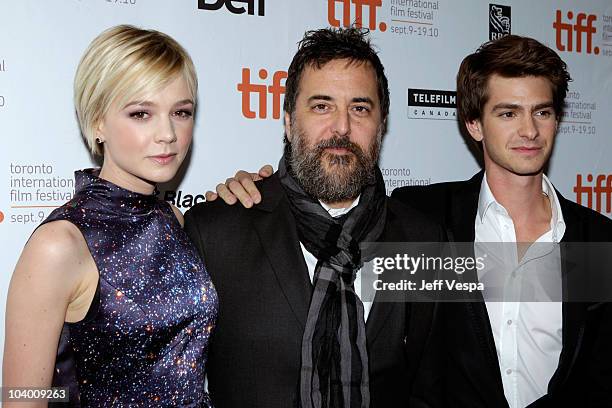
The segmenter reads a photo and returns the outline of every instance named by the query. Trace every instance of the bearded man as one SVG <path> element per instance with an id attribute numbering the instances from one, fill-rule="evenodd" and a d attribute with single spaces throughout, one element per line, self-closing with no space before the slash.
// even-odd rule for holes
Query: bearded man
<path id="1" fill-rule="evenodd" d="M 227 205 L 220 200 L 195 205 L 185 216 L 185 229 L 199 249 L 219 294 L 219 317 L 208 359 L 209 392 L 216 407 L 308 408 L 319 407 L 340 408 L 430 406 L 437 394 L 428 389 L 438 371 L 432 368 L 434 341 L 431 331 L 436 304 L 421 303 L 362 302 L 359 296 L 361 259 L 360 242 L 429 242 L 441 240 L 442 230 L 413 209 L 386 196 L 384 182 L 377 163 L 389 107 L 389 92 L 383 66 L 362 29 L 320 29 L 306 33 L 288 70 L 285 103 L 285 150 L 275 174 L 257 184 L 262 200 L 251 209 Z"/>

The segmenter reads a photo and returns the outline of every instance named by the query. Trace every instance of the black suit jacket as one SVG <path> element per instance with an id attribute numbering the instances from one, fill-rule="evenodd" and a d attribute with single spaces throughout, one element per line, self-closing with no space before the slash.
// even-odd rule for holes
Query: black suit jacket
<path id="1" fill-rule="evenodd" d="M 612 407 L 612 308 L 610 303 L 590 303 L 564 302 L 562 306 L 562 350 L 558 367 L 549 383 L 548 394 L 529 406 L 535 407 Z M 446 342 L 445 350 L 449 352 L 446 373 L 446 387 L 447 405 L 455 407 L 507 407 L 495 346 L 486 307 L 484 301 L 476 303 L 449 303 L 442 306 L 438 315 L 439 329 L 451 341 Z M 394 190 L 392 197 L 421 210 L 443 225 L 450 241 L 471 242 L 475 239 L 474 223 L 476 218 L 480 188 L 484 172 L 480 172 L 467 181 L 442 183 L 429 186 L 405 187 Z M 567 229 L 561 242 L 612 242 L 612 221 L 590 209 L 580 206 L 564 198 L 557 192 Z M 571 282 L 567 273 L 571 266 L 562 262 L 563 289 L 572 291 L 576 282 Z"/>
<path id="2" fill-rule="evenodd" d="M 251 210 L 238 205 L 229 206 L 219 200 L 196 205 L 185 214 L 185 229 L 199 249 L 218 292 L 220 301 L 218 322 L 212 338 L 207 369 L 211 396 L 217 408 L 285 408 L 297 406 L 302 339 L 312 291 L 312 285 L 299 243 L 295 223 L 284 191 L 276 174 L 258 184 L 263 200 Z M 412 407 L 427 406 L 424 401 L 429 398 L 421 385 L 433 370 L 429 363 L 421 369 L 422 358 L 436 347 L 428 343 L 435 309 L 435 304 L 377 303 L 375 300 L 366 323 L 367 346 L 369 355 L 371 406 L 375 408 L 407 407 L 412 400 Z M 392 199 L 388 199 L 388 216 L 381 241 L 439 241 L 443 233 L 439 227 L 415 210 Z M 417 379 L 416 373 L 421 370 L 427 373 Z"/>

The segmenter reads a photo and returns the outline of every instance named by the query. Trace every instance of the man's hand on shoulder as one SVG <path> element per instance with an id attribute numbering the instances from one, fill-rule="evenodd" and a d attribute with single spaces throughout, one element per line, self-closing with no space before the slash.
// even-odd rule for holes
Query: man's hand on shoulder
<path id="1" fill-rule="evenodd" d="M 240 169 L 234 176 L 227 179 L 225 183 L 221 183 L 216 186 L 216 192 L 206 191 L 206 201 L 213 201 L 220 197 L 226 203 L 230 205 L 236 204 L 238 200 L 246 208 L 251 208 L 253 205 L 261 202 L 261 195 L 254 182 L 271 176 L 273 173 L 273 167 L 270 165 L 265 165 L 256 173 L 250 173 Z"/>

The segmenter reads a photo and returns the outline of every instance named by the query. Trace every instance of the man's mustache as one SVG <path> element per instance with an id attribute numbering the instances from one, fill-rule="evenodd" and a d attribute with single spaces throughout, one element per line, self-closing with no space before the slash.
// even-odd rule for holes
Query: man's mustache
<path id="1" fill-rule="evenodd" d="M 337 137 L 333 137 L 322 141 L 316 144 L 315 148 L 320 155 L 325 149 L 330 148 L 343 148 L 347 150 L 356 155 L 362 155 L 363 151 L 360 146 L 352 142 L 347 138 Z"/>

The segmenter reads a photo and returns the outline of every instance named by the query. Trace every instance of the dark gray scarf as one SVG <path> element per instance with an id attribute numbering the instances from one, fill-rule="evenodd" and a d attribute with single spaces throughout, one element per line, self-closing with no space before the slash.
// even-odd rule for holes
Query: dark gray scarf
<path id="1" fill-rule="evenodd" d="M 353 283 L 357 273 L 362 266 L 362 255 L 359 246 L 360 242 L 373 242 L 379 238 L 385 225 L 386 211 L 386 191 L 381 172 L 377 167 L 375 181 L 362 189 L 359 204 L 344 217 L 332 218 L 317 200 L 307 195 L 291 174 L 286 155 L 279 162 L 279 177 L 288 197 L 291 209 L 295 219 L 299 238 L 306 249 L 318 259 L 314 275 L 314 288 L 302 342 L 302 355 L 300 381 L 300 408 L 368 408 L 370 404 L 369 397 L 369 378 L 363 303 L 355 293 Z"/>

